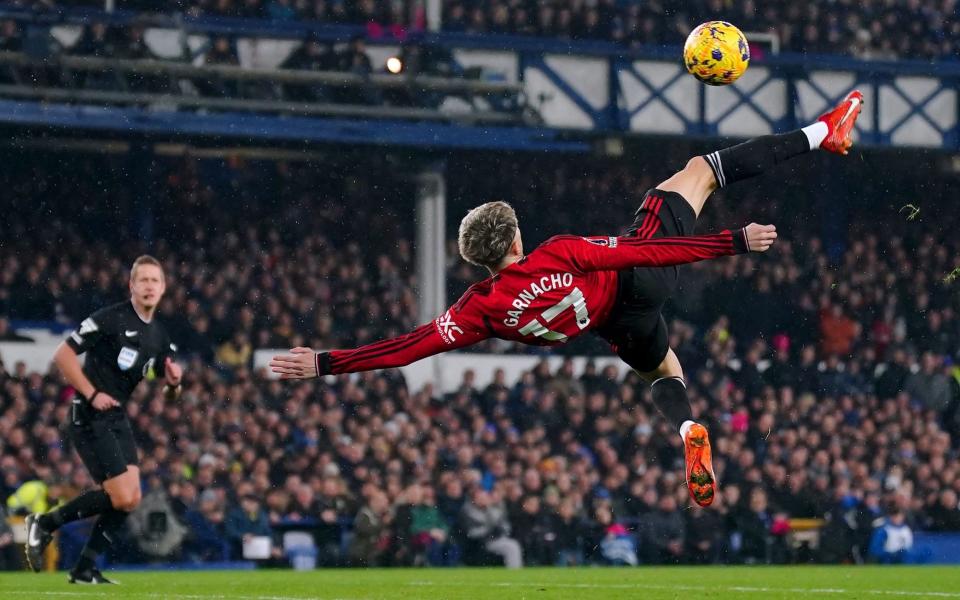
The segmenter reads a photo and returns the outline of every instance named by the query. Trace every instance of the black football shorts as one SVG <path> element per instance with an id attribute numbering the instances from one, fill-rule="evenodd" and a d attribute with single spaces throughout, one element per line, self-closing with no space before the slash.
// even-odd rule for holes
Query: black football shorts
<path id="1" fill-rule="evenodd" d="M 610 319 L 596 331 L 607 341 L 622 360 L 640 373 L 654 371 L 665 358 L 669 348 L 668 329 L 662 314 L 663 306 L 676 289 L 678 281 L 678 267 L 644 268 L 628 269 L 619 273 L 618 296 Z M 696 219 L 696 215 L 691 205 L 678 193 L 652 189 L 646 195 L 627 234 L 644 239 L 652 239 L 693 235 Z"/>
<path id="2" fill-rule="evenodd" d="M 74 400 L 82 405 L 74 404 L 70 428 L 71 436 L 75 449 L 94 480 L 99 483 L 127 472 L 127 465 L 138 465 L 138 456 L 134 436 L 128 419 L 122 412 L 115 410 L 99 414 L 80 397 Z"/>

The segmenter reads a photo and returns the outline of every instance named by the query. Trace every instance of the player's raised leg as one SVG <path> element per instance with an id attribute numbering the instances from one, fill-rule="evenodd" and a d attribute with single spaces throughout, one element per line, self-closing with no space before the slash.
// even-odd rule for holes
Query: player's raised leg
<path id="1" fill-rule="evenodd" d="M 711 505 L 716 494 L 716 479 L 712 465 L 711 449 L 707 429 L 701 424 L 694 421 L 681 365 L 673 350 L 669 349 L 665 357 L 657 369 L 647 372 L 639 372 L 641 376 L 651 383 L 651 394 L 655 406 L 681 436 L 685 446 L 686 479 L 691 498 L 699 505 L 705 507 Z"/>
<path id="2" fill-rule="evenodd" d="M 820 116 L 816 122 L 802 129 L 783 134 L 762 136 L 734 146 L 691 159 L 683 169 L 656 187 L 660 190 L 676 192 L 686 198 L 698 216 L 707 198 L 716 189 L 738 181 L 759 175 L 780 163 L 813 150 L 822 149 L 839 154 L 847 154 L 852 144 L 851 133 L 862 108 L 864 96 L 855 89 L 830 111 Z"/>

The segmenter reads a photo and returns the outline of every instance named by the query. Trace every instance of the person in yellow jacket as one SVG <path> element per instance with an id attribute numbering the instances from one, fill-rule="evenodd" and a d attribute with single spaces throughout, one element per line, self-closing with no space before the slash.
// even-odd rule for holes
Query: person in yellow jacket
<path id="1" fill-rule="evenodd" d="M 7 499 L 7 507 L 10 514 L 20 514 L 45 513 L 49 508 L 48 492 L 49 492 L 47 485 L 42 480 L 32 480 L 24 483 Z"/>

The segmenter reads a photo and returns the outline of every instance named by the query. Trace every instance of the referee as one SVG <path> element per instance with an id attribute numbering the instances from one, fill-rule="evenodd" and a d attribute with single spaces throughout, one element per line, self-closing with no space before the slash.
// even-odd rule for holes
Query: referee
<path id="1" fill-rule="evenodd" d="M 131 300 L 99 310 L 89 317 L 56 350 L 54 361 L 68 382 L 80 394 L 72 400 L 70 434 L 78 454 L 100 488 L 84 492 L 60 508 L 42 515 L 32 514 L 27 517 L 27 560 L 34 571 L 40 571 L 44 549 L 51 542 L 53 532 L 66 523 L 98 515 L 90 537 L 69 577 L 69 583 L 114 583 L 104 577 L 95 566 L 95 559 L 111 544 L 113 533 L 139 504 L 141 493 L 137 451 L 132 430 L 122 406 L 141 380 L 163 377 L 166 383 L 164 394 L 170 400 L 179 396 L 182 369 L 171 357 L 176 350 L 165 330 L 153 317 L 165 290 L 165 279 L 161 265 L 154 257 L 144 255 L 136 259 L 131 268 L 129 285 Z M 77 355 L 87 352 L 88 356 L 82 368 Z"/>

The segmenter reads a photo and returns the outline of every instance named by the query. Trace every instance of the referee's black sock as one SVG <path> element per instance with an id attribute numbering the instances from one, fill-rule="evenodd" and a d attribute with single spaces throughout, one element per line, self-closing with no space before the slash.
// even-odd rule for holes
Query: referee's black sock
<path id="1" fill-rule="evenodd" d="M 668 377 L 658 379 L 651 384 L 651 391 L 653 402 L 657 408 L 669 422 L 675 431 L 679 431 L 680 427 L 684 422 L 693 420 L 692 412 L 688 398 L 685 383 L 681 377 Z"/>
<path id="2" fill-rule="evenodd" d="M 101 515 L 95 524 L 90 537 L 82 552 L 75 569 L 77 573 L 94 567 L 96 558 L 108 548 L 115 538 L 116 532 L 124 523 L 129 513 L 111 508 Z"/>
<path id="3" fill-rule="evenodd" d="M 734 182 L 760 175 L 777 164 L 817 148 L 826 135 L 827 129 L 826 124 L 819 122 L 806 128 L 783 134 L 758 137 L 737 145 L 708 154 L 703 156 L 713 172 L 718 187 L 724 187 Z"/>
<path id="4" fill-rule="evenodd" d="M 68 502 L 63 506 L 39 517 L 39 525 L 49 531 L 53 531 L 65 524 L 102 513 L 112 508 L 110 498 L 102 488 L 85 492 Z"/>

